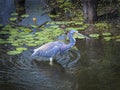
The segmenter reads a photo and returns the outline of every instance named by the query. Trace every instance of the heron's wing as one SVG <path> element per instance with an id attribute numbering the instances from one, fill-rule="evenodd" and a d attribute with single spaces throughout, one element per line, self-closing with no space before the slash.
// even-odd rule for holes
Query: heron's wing
<path id="1" fill-rule="evenodd" d="M 46 44 L 45 44 L 40 47 L 36 49 L 34 49 L 34 51 L 43 50 L 48 50 L 52 48 L 53 46 L 53 42 L 51 42 Z"/>
<path id="2" fill-rule="evenodd" d="M 34 54 L 33 52 L 32 56 L 38 55 L 37 56 L 50 57 L 51 57 L 57 54 L 60 50 L 59 46 L 54 43 L 56 42 L 51 42 L 49 43 L 48 43 L 34 50 Z"/>

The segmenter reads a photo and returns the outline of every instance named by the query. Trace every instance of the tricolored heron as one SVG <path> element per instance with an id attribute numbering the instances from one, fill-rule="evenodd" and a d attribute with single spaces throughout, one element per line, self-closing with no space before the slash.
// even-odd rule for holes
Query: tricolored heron
<path id="1" fill-rule="evenodd" d="M 70 48 L 74 46 L 76 42 L 75 38 L 73 38 L 74 33 L 75 34 L 79 34 L 78 35 L 86 37 L 87 36 L 85 36 L 81 34 L 77 32 L 79 31 L 73 30 L 72 30 L 68 32 L 68 37 L 70 41 L 70 43 L 68 44 L 62 43 L 64 42 L 56 41 L 47 43 L 36 49 L 34 49 L 34 51 L 32 55 L 32 56 L 36 56 L 50 58 L 50 64 L 52 64 L 53 58 L 54 56 L 58 54 L 62 54 L 67 51 L 71 49 Z"/>

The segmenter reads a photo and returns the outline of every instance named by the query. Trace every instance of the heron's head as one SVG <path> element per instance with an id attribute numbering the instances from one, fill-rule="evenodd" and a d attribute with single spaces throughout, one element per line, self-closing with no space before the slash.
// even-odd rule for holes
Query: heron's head
<path id="1" fill-rule="evenodd" d="M 76 30 L 71 30 L 69 33 L 75 37 L 76 39 L 76 37 L 79 38 L 84 38 L 88 39 L 90 38 L 80 33 Z"/>
<path id="2" fill-rule="evenodd" d="M 71 30 L 69 33 L 71 34 L 78 33 L 78 31 L 76 30 Z"/>

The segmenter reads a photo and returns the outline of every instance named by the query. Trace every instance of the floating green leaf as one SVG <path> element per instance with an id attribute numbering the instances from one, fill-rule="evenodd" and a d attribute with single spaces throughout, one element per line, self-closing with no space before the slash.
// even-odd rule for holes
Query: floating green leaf
<path id="1" fill-rule="evenodd" d="M 20 16 L 23 18 L 26 18 L 30 16 L 27 14 L 25 14 Z"/>
<path id="2" fill-rule="evenodd" d="M 2 25 L 4 24 L 0 24 L 0 27 L 4 26 Z"/>
<path id="3" fill-rule="evenodd" d="M 37 46 L 37 44 L 35 43 L 28 43 L 25 45 L 30 46 Z"/>
<path id="4" fill-rule="evenodd" d="M 0 31 L 0 34 L 9 34 L 9 32 L 7 31 Z"/>
<path id="5" fill-rule="evenodd" d="M 112 38 L 113 37 L 103 37 L 105 41 L 110 41 Z"/>
<path id="6" fill-rule="evenodd" d="M 6 41 L 0 38 L 0 44 L 5 44 L 6 42 Z"/>
<path id="7" fill-rule="evenodd" d="M 118 39 L 119 38 L 120 40 L 120 36 L 116 36 L 114 37 Z"/>
<path id="8" fill-rule="evenodd" d="M 7 52 L 8 55 L 16 55 L 21 53 L 23 52 L 16 50 L 11 51 Z"/>
<path id="9" fill-rule="evenodd" d="M 80 28 L 77 29 L 79 30 L 84 30 L 85 28 L 84 27 L 80 27 Z"/>
<path id="10" fill-rule="evenodd" d="M 54 25 L 49 27 L 55 29 L 59 27 L 58 25 Z"/>
<path id="11" fill-rule="evenodd" d="M 17 16 L 19 14 L 17 13 L 11 13 L 12 16 Z"/>
<path id="12" fill-rule="evenodd" d="M 74 24 L 79 25 L 83 25 L 83 22 L 77 22 Z"/>
<path id="13" fill-rule="evenodd" d="M 7 31 L 11 29 L 12 29 L 11 25 L 7 24 L 9 25 L 7 25 L 3 28 L 1 29 Z"/>
<path id="14" fill-rule="evenodd" d="M 37 28 L 37 26 L 35 25 L 31 25 L 32 28 Z"/>
<path id="15" fill-rule="evenodd" d="M 110 26 L 111 25 L 105 22 L 98 22 L 100 23 L 96 23 L 95 26 L 100 29 L 108 29 Z"/>
<path id="16" fill-rule="evenodd" d="M 120 39 L 116 39 L 117 42 L 120 42 Z"/>
<path id="17" fill-rule="evenodd" d="M 23 47 L 17 47 L 16 50 L 18 51 L 22 51 L 20 52 L 27 50 L 27 48 Z"/>
<path id="18" fill-rule="evenodd" d="M 63 1 L 65 0 L 59 0 L 56 2 L 61 3 L 65 2 Z"/>
<path id="19" fill-rule="evenodd" d="M 88 36 L 95 38 L 99 38 L 100 35 L 96 33 L 92 34 L 91 34 Z"/>
<path id="20" fill-rule="evenodd" d="M 85 37 L 74 34 L 74 38 L 84 39 Z"/>
<path id="21" fill-rule="evenodd" d="M 11 19 L 10 17 L 10 21 L 16 21 L 18 19 L 16 17 L 12 17 Z"/>
<path id="22" fill-rule="evenodd" d="M 112 34 L 109 32 L 105 32 L 101 34 L 104 36 L 110 36 Z"/>

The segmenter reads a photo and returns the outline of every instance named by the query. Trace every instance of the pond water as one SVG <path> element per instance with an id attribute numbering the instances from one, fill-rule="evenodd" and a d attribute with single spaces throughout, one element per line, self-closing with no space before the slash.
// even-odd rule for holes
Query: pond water
<path id="1" fill-rule="evenodd" d="M 60 56 L 56 58 L 56 62 L 51 66 L 50 66 L 48 61 L 41 61 L 33 60 L 31 64 L 31 59 L 30 57 L 32 49 L 29 50 L 25 52 L 20 55 L 13 56 L 9 56 L 5 54 L 8 47 L 8 46 L 1 47 L 0 50 L 0 90 L 120 90 L 120 55 L 119 51 L 120 47 L 120 43 L 114 42 L 115 41 L 105 42 L 101 40 L 95 40 L 89 39 L 91 40 L 77 40 L 76 46 L 78 50 L 71 52 L 69 52 L 65 53 L 66 58 L 63 57 L 65 56 Z M 70 61 L 68 62 L 66 64 L 66 61 Z M 77 62 L 73 63 L 71 63 L 75 61 Z"/>

